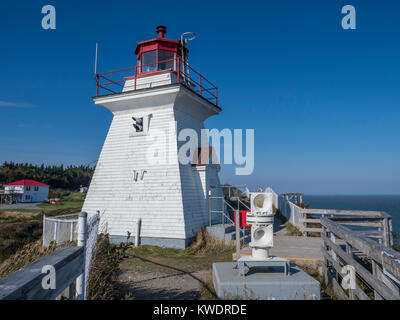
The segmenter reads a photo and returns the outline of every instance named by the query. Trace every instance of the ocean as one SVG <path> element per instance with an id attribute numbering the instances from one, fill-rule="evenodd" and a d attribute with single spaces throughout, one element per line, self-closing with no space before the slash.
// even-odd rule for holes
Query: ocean
<path id="1" fill-rule="evenodd" d="M 303 203 L 310 206 L 310 208 L 319 209 L 331 209 L 354 210 L 360 210 L 383 211 L 391 215 L 392 217 L 393 231 L 400 235 L 400 195 L 364 195 L 360 196 L 342 195 L 303 195 Z"/>

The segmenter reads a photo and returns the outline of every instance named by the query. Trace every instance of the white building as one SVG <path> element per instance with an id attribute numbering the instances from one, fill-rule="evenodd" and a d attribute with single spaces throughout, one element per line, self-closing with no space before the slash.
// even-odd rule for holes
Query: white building
<path id="1" fill-rule="evenodd" d="M 136 50 L 138 66 L 132 71 L 130 76 L 118 80 L 122 87 L 118 90 L 94 97 L 95 104 L 104 107 L 113 113 L 113 119 L 100 155 L 83 208 L 90 215 L 100 210 L 103 223 L 113 242 L 127 241 L 127 232 L 131 233 L 131 241 L 135 238 L 136 223 L 141 218 L 140 243 L 179 248 L 185 248 L 195 236 L 199 228 L 209 224 L 209 203 L 207 197 L 209 190 L 213 196 L 223 196 L 218 174 L 220 164 L 194 163 L 181 163 L 178 159 L 178 151 L 185 141 L 178 141 L 178 134 L 185 128 L 193 129 L 200 139 L 205 120 L 221 111 L 217 104 L 217 89 L 202 76 L 186 66 L 187 50 L 180 42 L 164 38 L 165 27 L 161 26 L 157 27 L 158 38 L 138 43 Z M 104 76 L 98 75 L 98 90 L 114 90 L 107 87 L 114 74 L 108 73 Z M 206 152 L 210 148 L 206 147 L 200 153 Z"/>
<path id="2" fill-rule="evenodd" d="M 20 180 L 15 182 L 11 183 L 5 185 L 5 194 L 12 195 L 15 200 L 16 198 L 18 202 L 41 202 L 48 199 L 49 189 L 49 185 L 32 180 Z"/>

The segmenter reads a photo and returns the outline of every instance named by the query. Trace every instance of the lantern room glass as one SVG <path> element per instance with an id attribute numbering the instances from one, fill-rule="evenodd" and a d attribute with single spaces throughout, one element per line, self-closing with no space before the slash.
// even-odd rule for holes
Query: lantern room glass
<path id="1" fill-rule="evenodd" d="M 140 73 L 145 73 L 150 72 L 167 70 L 169 69 L 174 70 L 174 65 L 175 52 L 166 50 L 152 50 L 150 51 L 146 51 L 141 54 L 140 63 Z"/>
<path id="2" fill-rule="evenodd" d="M 155 71 L 157 68 L 156 54 L 156 50 L 151 50 L 153 51 L 148 51 L 143 53 L 141 56 L 141 63 L 142 69 L 141 67 L 141 72 L 146 72 Z"/>
<path id="3" fill-rule="evenodd" d="M 162 50 L 158 50 L 158 70 L 162 70 L 173 69 L 174 63 L 174 52 L 172 51 Z"/>

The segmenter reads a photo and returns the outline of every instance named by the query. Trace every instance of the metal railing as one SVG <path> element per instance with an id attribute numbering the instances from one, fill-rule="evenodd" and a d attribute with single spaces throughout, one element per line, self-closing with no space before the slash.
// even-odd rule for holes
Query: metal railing
<path id="1" fill-rule="evenodd" d="M 210 196 L 209 194 L 208 198 L 209 202 L 209 226 L 210 226 L 214 225 L 215 220 L 214 220 L 212 215 L 217 214 L 221 216 L 221 223 L 224 227 L 226 223 L 227 224 L 234 225 L 235 222 L 229 216 L 225 211 L 226 206 L 227 207 L 232 210 L 232 211 L 234 215 L 237 210 L 239 210 L 240 203 L 241 203 L 247 207 L 242 201 L 238 199 L 238 208 L 235 208 L 231 205 L 225 200 L 224 196 Z M 222 209 L 220 210 L 213 210 L 212 204 L 212 200 L 222 201 Z M 236 221 L 240 231 L 241 236 L 239 237 L 243 238 L 246 236 L 246 232 L 245 228 L 240 226 L 240 221 Z"/>
<path id="2" fill-rule="evenodd" d="M 160 74 L 170 73 L 175 75 L 175 79 L 171 79 L 173 83 L 182 83 L 198 94 L 218 106 L 218 88 L 208 80 L 208 79 L 184 62 L 179 57 L 176 58 L 160 61 L 148 64 L 101 73 L 95 75 L 97 88 L 96 91 L 96 96 L 100 96 L 106 94 L 113 94 L 122 92 L 124 88 L 129 90 L 138 90 L 138 80 L 151 76 Z M 126 81 L 133 81 L 133 85 L 126 87 Z M 154 80 L 155 84 L 158 81 L 166 81 L 164 80 Z M 150 69 L 150 71 L 142 71 L 146 69 Z M 171 67 L 164 67 L 165 65 L 169 65 Z M 164 66 L 160 68 L 160 65 Z"/>

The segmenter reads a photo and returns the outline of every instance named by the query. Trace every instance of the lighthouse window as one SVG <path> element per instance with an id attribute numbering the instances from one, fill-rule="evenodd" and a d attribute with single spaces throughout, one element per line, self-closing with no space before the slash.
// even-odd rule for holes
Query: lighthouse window
<path id="1" fill-rule="evenodd" d="M 157 67 L 156 62 L 156 50 L 151 50 L 153 51 L 144 52 L 141 57 L 142 72 L 144 72 L 155 71 Z"/>
<path id="2" fill-rule="evenodd" d="M 173 69 L 174 61 L 173 62 L 174 56 L 174 52 L 170 51 L 163 50 L 159 50 L 158 53 L 158 62 L 159 60 L 158 66 L 158 70 L 160 70 Z"/>
<path id="3" fill-rule="evenodd" d="M 131 116 L 132 120 L 132 125 L 131 129 L 129 133 L 129 137 L 131 137 L 147 135 L 149 130 L 149 123 L 151 115 L 152 114 L 149 114 L 145 115 L 135 115 Z"/>

